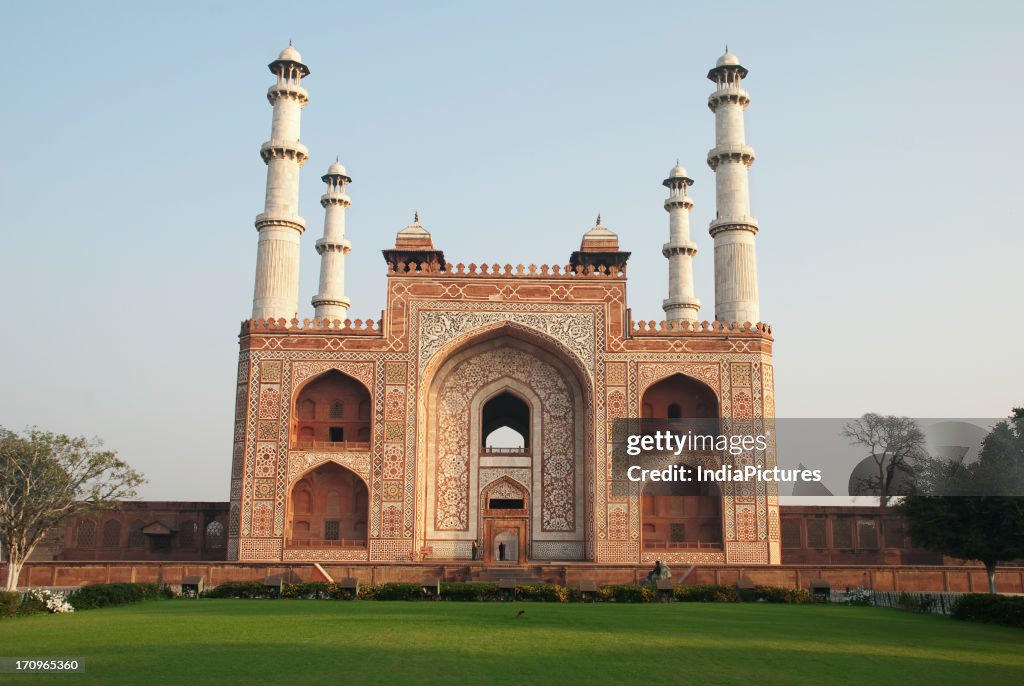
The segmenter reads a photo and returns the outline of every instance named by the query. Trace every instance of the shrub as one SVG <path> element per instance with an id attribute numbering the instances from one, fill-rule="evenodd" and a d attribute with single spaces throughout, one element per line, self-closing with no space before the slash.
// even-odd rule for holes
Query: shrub
<path id="1" fill-rule="evenodd" d="M 441 597 L 446 600 L 459 601 L 473 601 L 496 600 L 501 598 L 500 586 L 495 583 L 453 583 L 441 582 Z"/>
<path id="2" fill-rule="evenodd" d="M 597 595 L 600 599 L 613 602 L 653 602 L 657 600 L 657 592 L 655 588 L 648 586 L 624 585 L 606 585 L 598 588 Z"/>
<path id="3" fill-rule="evenodd" d="M 337 583 L 317 582 L 295 584 L 283 583 L 281 587 L 280 597 L 285 598 L 316 599 L 329 599 L 339 597 L 340 589 Z"/>
<path id="4" fill-rule="evenodd" d="M 920 613 L 931 613 L 936 605 L 936 600 L 934 596 L 923 594 L 911 594 L 903 591 L 900 595 L 897 601 L 897 605 L 900 609 Z"/>
<path id="5" fill-rule="evenodd" d="M 21 593 L 15 592 L 0 591 L 0 617 L 12 616 L 17 613 L 22 603 Z"/>
<path id="6" fill-rule="evenodd" d="M 113 583 L 89 585 L 78 588 L 69 595 L 67 601 L 77 610 L 92 609 L 101 607 L 174 597 L 173 592 L 166 586 L 153 583 Z"/>
<path id="7" fill-rule="evenodd" d="M 953 605 L 951 614 L 954 618 L 962 620 L 1004 624 L 1024 629 L 1024 597 L 1016 597 L 991 594 L 970 594 L 959 597 Z"/>
<path id="8" fill-rule="evenodd" d="M 573 599 L 571 590 L 561 585 L 549 584 L 516 584 L 516 598 L 520 600 L 533 601 L 560 602 L 568 602 Z"/>
<path id="9" fill-rule="evenodd" d="M 243 599 L 266 598 L 278 598 L 278 591 L 273 587 L 269 587 L 259 582 L 246 582 L 232 581 L 223 583 L 204 592 L 202 596 L 212 598 L 239 598 Z"/>
<path id="10" fill-rule="evenodd" d="M 772 603 L 779 603 L 802 604 L 811 602 L 811 596 L 808 590 L 800 589 L 795 589 L 758 585 L 753 590 L 754 600 Z"/>
<path id="11" fill-rule="evenodd" d="M 739 592 L 735 587 L 718 584 L 677 586 L 673 590 L 673 596 L 676 600 L 686 602 L 738 602 L 740 598 Z"/>
<path id="12" fill-rule="evenodd" d="M 34 613 L 36 607 L 40 611 L 45 611 L 53 614 L 74 612 L 75 608 L 69 603 L 64 593 L 60 592 L 55 592 L 43 589 L 30 589 L 25 597 L 26 605 L 34 606 L 32 611 L 26 614 Z"/>
<path id="13" fill-rule="evenodd" d="M 375 588 L 373 599 L 378 600 L 418 600 L 423 597 L 423 593 L 421 585 L 416 583 L 386 583 Z M 363 597 L 362 592 L 359 597 Z"/>
<path id="14" fill-rule="evenodd" d="M 853 606 L 870 606 L 873 604 L 872 595 L 872 591 L 867 589 L 859 588 L 847 593 L 842 603 Z"/>

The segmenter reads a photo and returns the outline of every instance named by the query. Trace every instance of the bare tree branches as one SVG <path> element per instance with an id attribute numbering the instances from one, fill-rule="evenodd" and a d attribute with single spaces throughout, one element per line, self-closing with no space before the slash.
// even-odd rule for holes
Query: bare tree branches
<path id="1" fill-rule="evenodd" d="M 880 506 L 887 506 L 893 496 L 907 495 L 913 492 L 914 470 L 915 462 L 926 457 L 925 446 L 925 435 L 914 420 L 906 417 L 883 416 L 869 412 L 858 419 L 846 424 L 842 433 L 855 445 L 863 446 L 868 452 L 868 456 L 874 464 L 873 475 L 860 481 L 858 485 L 860 494 L 878 496 Z"/>

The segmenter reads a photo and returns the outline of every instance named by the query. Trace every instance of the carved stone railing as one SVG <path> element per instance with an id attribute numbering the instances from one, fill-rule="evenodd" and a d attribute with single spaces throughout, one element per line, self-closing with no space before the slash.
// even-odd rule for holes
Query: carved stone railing
<path id="1" fill-rule="evenodd" d="M 293 450 L 333 452 L 369 452 L 371 447 L 370 442 L 356 441 L 300 441 L 294 441 Z"/>
<path id="2" fill-rule="evenodd" d="M 251 319 L 243 321 L 241 325 L 241 333 L 304 332 L 308 333 L 327 332 L 380 337 L 383 333 L 383 317 L 379 320 L 365 319 L 347 320 L 333 319 L 293 319 L 289 320 L 281 319 Z"/>
<path id="3" fill-rule="evenodd" d="M 734 322 L 704 321 L 700 322 L 678 321 L 630 320 L 630 336 L 662 336 L 667 334 L 686 335 L 719 335 L 724 334 L 755 337 L 766 337 L 771 338 L 772 330 L 771 325 L 760 322 L 753 324 L 749 322 Z"/>
<path id="4" fill-rule="evenodd" d="M 331 540 L 325 539 L 303 538 L 290 538 L 286 540 L 286 547 L 291 548 L 310 548 L 314 549 L 329 548 L 364 550 L 368 547 L 366 540 L 359 540 L 337 539 Z"/>
<path id="5" fill-rule="evenodd" d="M 668 551 L 685 550 L 722 550 L 723 544 L 720 542 L 704 542 L 700 541 L 692 542 L 647 541 L 644 541 L 643 546 L 644 550 L 664 550 Z"/>
<path id="6" fill-rule="evenodd" d="M 389 272 L 389 276 L 439 278 L 449 277 L 506 278 L 575 279 L 588 278 L 606 278 L 623 279 L 626 274 L 626 269 L 615 266 L 554 265 L 492 264 L 445 264 L 443 271 L 423 270 L 404 271 L 407 263 L 397 263 L 395 271 Z"/>

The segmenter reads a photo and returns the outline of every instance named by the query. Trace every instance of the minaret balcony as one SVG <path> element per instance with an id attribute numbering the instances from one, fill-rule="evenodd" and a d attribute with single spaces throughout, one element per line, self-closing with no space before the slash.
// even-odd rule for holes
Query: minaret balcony
<path id="1" fill-rule="evenodd" d="M 663 245 L 662 252 L 664 257 L 669 258 L 678 255 L 683 255 L 692 257 L 696 255 L 698 251 L 696 244 L 689 242 L 680 242 L 678 243 L 667 243 Z"/>
<path id="2" fill-rule="evenodd" d="M 713 237 L 722 232 L 727 231 L 747 231 L 754 234 L 758 233 L 759 227 L 757 220 L 752 217 L 744 216 L 745 217 L 720 218 L 712 221 L 709 226 L 709 233 Z"/>
<path id="3" fill-rule="evenodd" d="M 728 86 L 717 90 L 710 94 L 708 100 L 708 107 L 713 113 L 721 103 L 735 104 L 744 108 L 750 103 L 750 95 L 744 90 L 736 86 Z"/>
<path id="4" fill-rule="evenodd" d="M 722 162 L 730 162 L 741 163 L 748 167 L 752 165 L 755 160 L 755 153 L 752 147 L 742 144 L 733 144 L 727 145 L 717 146 L 708 151 L 707 162 L 710 168 L 714 171 Z"/>
<path id="5" fill-rule="evenodd" d="M 275 158 L 280 159 L 290 159 L 298 163 L 300 166 L 305 164 L 309 157 L 309 153 L 308 148 L 297 140 L 290 141 L 272 140 L 264 143 L 260 149 L 260 155 L 264 162 L 269 164 L 270 160 Z"/>
<path id="6" fill-rule="evenodd" d="M 305 106 L 309 100 L 308 93 L 306 89 L 295 83 L 282 82 L 269 87 L 267 93 L 267 98 L 270 103 L 274 104 L 276 100 L 283 98 L 289 98 L 297 100 L 301 106 Z"/>

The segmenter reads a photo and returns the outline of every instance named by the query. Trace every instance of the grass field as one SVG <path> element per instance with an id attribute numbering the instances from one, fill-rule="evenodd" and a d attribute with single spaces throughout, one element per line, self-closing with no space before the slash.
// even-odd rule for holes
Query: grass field
<path id="1" fill-rule="evenodd" d="M 5 683 L 114 684 L 416 684 L 423 683 L 520 684 L 875 684 L 1024 684 L 1024 631 L 880 609 L 834 606 L 675 603 L 650 605 L 515 603 L 279 601 L 203 599 L 152 602 L 64 615 L 33 616 L 0 621 L 0 656 L 79 657 L 86 661 L 86 674 L 0 676 Z"/>

